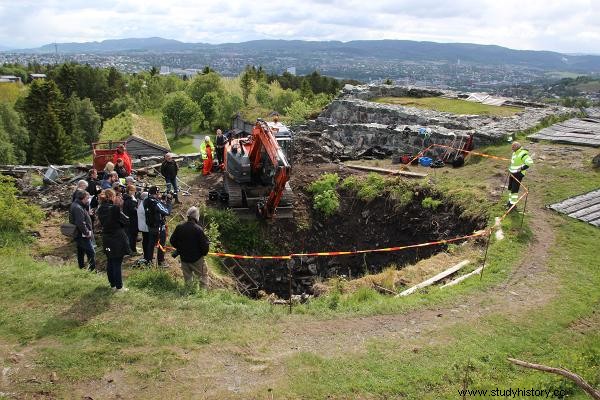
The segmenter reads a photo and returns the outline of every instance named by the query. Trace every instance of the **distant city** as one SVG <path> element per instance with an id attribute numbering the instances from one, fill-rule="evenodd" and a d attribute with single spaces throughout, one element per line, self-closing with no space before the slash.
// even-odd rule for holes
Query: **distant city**
<path id="1" fill-rule="evenodd" d="M 71 61 L 101 67 L 115 67 L 124 72 L 134 73 L 156 67 L 163 73 L 174 73 L 189 78 L 208 65 L 224 76 L 236 76 L 248 65 L 262 66 L 267 72 L 279 74 L 286 72 L 303 76 L 316 70 L 325 75 L 338 78 L 355 79 L 366 83 L 390 80 L 397 84 L 464 90 L 497 91 L 550 79 L 581 74 L 600 74 L 600 57 L 568 55 L 549 52 L 525 52 L 494 46 L 401 41 L 322 42 L 284 41 L 260 41 L 220 45 L 190 44 L 158 38 L 143 39 L 127 39 L 92 43 L 47 45 L 37 49 L 0 52 L 0 63 L 30 63 L 53 64 Z"/>

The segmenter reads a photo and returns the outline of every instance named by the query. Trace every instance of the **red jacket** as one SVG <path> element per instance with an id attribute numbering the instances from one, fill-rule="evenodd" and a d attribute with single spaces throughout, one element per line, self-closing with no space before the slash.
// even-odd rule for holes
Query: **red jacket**
<path id="1" fill-rule="evenodd" d="M 115 152 L 113 158 L 113 163 L 116 167 L 117 161 L 119 158 L 123 160 L 125 169 L 126 169 L 128 175 L 131 175 L 132 167 L 132 163 L 130 157 L 126 151 L 122 153 Z"/>

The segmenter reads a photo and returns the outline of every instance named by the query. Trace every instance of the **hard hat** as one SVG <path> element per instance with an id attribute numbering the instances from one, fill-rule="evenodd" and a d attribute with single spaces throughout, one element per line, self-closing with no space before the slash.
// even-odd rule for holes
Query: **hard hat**
<path id="1" fill-rule="evenodd" d="M 206 141 L 210 141 L 210 137 L 209 136 L 205 136 L 204 140 Z"/>

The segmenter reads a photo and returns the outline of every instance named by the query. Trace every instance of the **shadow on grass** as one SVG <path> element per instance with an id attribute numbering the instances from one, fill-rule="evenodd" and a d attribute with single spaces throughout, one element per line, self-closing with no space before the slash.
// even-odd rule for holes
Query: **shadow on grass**
<path id="1" fill-rule="evenodd" d="M 50 317 L 38 330 L 36 337 L 38 339 L 50 336 L 58 336 L 66 334 L 75 329 L 83 325 L 93 318 L 103 313 L 110 307 L 112 293 L 111 289 L 104 287 L 96 287 L 96 288 L 84 294 L 67 310 L 59 315 Z"/>

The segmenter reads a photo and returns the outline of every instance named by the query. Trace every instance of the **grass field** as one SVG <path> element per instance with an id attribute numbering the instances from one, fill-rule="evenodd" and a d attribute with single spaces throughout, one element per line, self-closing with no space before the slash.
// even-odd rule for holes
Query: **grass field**
<path id="1" fill-rule="evenodd" d="M 600 320 L 598 316 L 600 275 L 596 256 L 600 230 L 544 209 L 543 205 L 600 186 L 600 172 L 590 169 L 591 150 L 578 151 L 567 166 L 548 152 L 552 145 L 536 144 L 532 152 L 545 155 L 546 161 L 537 161 L 525 181 L 531 191 L 524 231 L 519 232 L 520 214 L 510 214 L 503 225 L 505 240 L 492 240 L 483 279 L 473 278 L 447 290 L 432 287 L 405 298 L 394 298 L 366 288 L 353 293 L 335 292 L 294 308 L 275 306 L 264 300 L 252 300 L 225 290 L 186 292 L 181 282 L 160 270 L 132 271 L 126 283 L 132 290 L 116 295 L 106 288 L 106 277 L 77 270 L 73 264 L 55 265 L 33 259 L 27 241 L 7 234 L 0 236 L 0 356 L 6 369 L 5 380 L 0 380 L 0 397 L 34 398 L 42 393 L 51 398 L 111 398 L 117 394 L 123 398 L 310 399 L 422 399 L 459 398 L 457 390 L 466 384 L 470 389 L 527 388 L 566 390 L 570 400 L 587 398 L 571 382 L 556 376 L 510 366 L 507 356 L 572 369 L 598 388 L 600 384 Z M 444 169 L 429 178 L 449 191 L 461 186 L 487 194 L 504 179 L 504 163 L 483 158 L 460 169 Z M 509 154 L 508 144 L 482 150 L 502 157 Z M 490 210 L 493 216 L 500 212 L 502 200 Z"/>
<path id="2" fill-rule="evenodd" d="M 462 115 L 478 115 L 501 116 L 501 117 L 513 115 L 523 110 L 521 108 L 506 106 L 494 106 L 458 99 L 452 99 L 437 97 L 414 98 L 410 97 L 384 97 L 373 99 L 374 102 L 435 110 L 436 111 L 452 113 Z"/>

